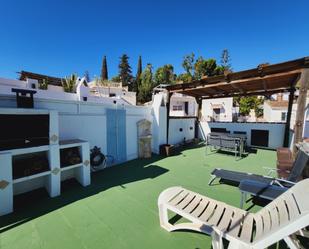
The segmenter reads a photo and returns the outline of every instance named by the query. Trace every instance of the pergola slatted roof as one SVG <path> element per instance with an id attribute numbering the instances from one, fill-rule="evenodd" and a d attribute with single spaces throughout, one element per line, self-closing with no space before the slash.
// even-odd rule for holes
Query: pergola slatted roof
<path id="1" fill-rule="evenodd" d="M 226 73 L 222 75 L 210 77 L 205 77 L 200 80 L 189 83 L 178 84 L 169 86 L 166 89 L 171 93 L 180 93 L 203 99 L 227 97 L 250 95 L 269 95 L 275 93 L 282 92 L 294 88 L 301 74 L 303 68 L 309 68 L 309 57 L 305 57 L 300 59 L 272 65 L 264 64 L 259 65 L 257 68 L 233 73 Z"/>
<path id="2" fill-rule="evenodd" d="M 35 73 L 26 71 L 22 71 L 18 73 L 20 74 L 19 80 L 27 80 L 27 78 L 38 80 L 40 82 L 41 82 L 45 79 L 49 85 L 62 86 L 62 82 L 64 79 L 56 77 L 40 74 Z"/>

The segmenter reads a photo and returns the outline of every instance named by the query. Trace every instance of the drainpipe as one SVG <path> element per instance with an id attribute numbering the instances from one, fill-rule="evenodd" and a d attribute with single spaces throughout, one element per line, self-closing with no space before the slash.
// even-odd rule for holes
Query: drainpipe
<path id="1" fill-rule="evenodd" d="M 170 117 L 169 112 L 170 114 L 170 103 L 171 95 L 173 95 L 169 92 L 167 92 L 166 105 L 166 113 L 167 111 L 166 116 L 167 118 L 166 123 L 167 121 L 166 126 L 166 144 L 169 144 L 169 129 Z"/>

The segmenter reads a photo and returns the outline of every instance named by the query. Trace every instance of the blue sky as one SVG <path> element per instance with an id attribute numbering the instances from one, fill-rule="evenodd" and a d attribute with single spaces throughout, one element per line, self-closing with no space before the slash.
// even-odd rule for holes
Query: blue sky
<path id="1" fill-rule="evenodd" d="M 220 1 L 196 0 L 187 1 L 181 0 L 122 1 L 118 0 L 106 1 L 77 1 L 70 0 L 62 1 L 58 0 L 48 1 L 0 0 L 1 11 L 0 20 L 0 77 L 17 78 L 16 71 L 26 70 L 53 76 L 65 76 L 75 72 L 83 76 L 85 70 L 89 71 L 91 76 L 100 74 L 101 63 L 103 55 L 107 55 L 109 76 L 117 75 L 119 56 L 125 52 L 129 55 L 132 68 L 135 75 L 138 56 L 142 56 L 144 67 L 148 62 L 152 63 L 155 69 L 159 66 L 170 63 L 174 65 L 176 73 L 182 73 L 181 61 L 184 55 L 193 52 L 198 56 L 219 59 L 221 52 L 224 48 L 229 49 L 234 71 L 255 67 L 261 63 L 267 62 L 274 63 L 297 58 L 309 55 L 309 20 L 308 15 L 309 1 L 249 0 Z"/>

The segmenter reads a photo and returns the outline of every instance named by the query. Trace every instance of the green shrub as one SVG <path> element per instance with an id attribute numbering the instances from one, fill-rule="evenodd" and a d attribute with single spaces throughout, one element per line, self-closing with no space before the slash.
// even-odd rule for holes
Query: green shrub
<path id="1" fill-rule="evenodd" d="M 39 81 L 39 86 L 38 84 L 39 89 L 43 90 L 47 90 L 48 88 L 48 79 L 44 79 L 41 81 Z"/>
<path id="2" fill-rule="evenodd" d="M 75 91 L 75 86 L 77 78 L 77 75 L 75 74 L 71 74 L 71 76 L 67 77 L 66 76 L 64 80 L 62 80 L 62 86 L 65 92 L 74 93 Z"/>

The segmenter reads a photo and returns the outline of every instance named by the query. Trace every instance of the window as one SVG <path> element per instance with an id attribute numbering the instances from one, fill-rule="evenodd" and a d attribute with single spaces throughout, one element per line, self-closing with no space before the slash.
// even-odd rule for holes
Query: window
<path id="1" fill-rule="evenodd" d="M 220 108 L 214 108 L 213 110 L 214 114 L 219 115 L 220 113 Z"/>
<path id="2" fill-rule="evenodd" d="M 116 94 L 114 93 L 109 93 L 109 97 L 116 97 Z"/>
<path id="3" fill-rule="evenodd" d="M 281 112 L 281 121 L 286 121 L 287 115 L 287 113 L 285 112 Z"/>
<path id="4" fill-rule="evenodd" d="M 183 110 L 183 106 L 181 105 L 173 105 L 173 111 L 182 111 Z"/>
<path id="5" fill-rule="evenodd" d="M 185 115 L 188 115 L 189 113 L 189 102 L 185 102 Z"/>

